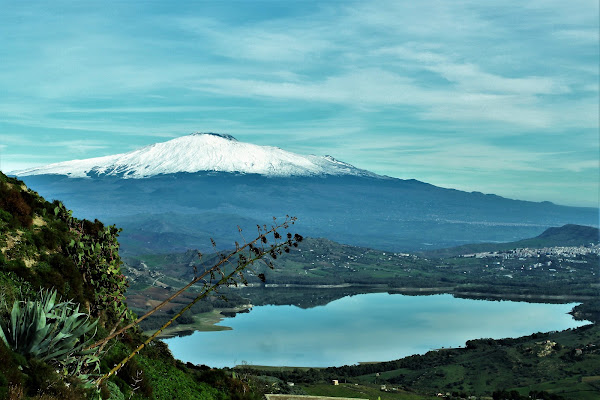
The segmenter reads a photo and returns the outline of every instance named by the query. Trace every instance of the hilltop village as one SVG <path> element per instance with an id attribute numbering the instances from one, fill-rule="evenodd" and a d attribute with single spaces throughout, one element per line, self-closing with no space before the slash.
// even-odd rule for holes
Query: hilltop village
<path id="1" fill-rule="evenodd" d="M 600 254 L 600 244 L 591 244 L 588 246 L 568 246 L 570 247 L 561 246 L 538 248 L 520 248 L 504 251 L 482 252 L 462 255 L 462 257 L 469 258 L 469 257 L 482 258 L 523 259 L 535 257 L 551 256 L 556 257 L 560 257 L 568 259 L 572 259 L 579 256 L 594 255 Z M 578 263 L 577 262 L 583 263 L 586 261 L 580 260 L 570 260 L 570 262 Z"/>

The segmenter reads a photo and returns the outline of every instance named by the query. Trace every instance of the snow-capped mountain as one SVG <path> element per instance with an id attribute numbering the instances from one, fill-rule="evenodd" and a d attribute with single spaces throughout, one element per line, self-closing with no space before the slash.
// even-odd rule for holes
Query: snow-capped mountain
<path id="1" fill-rule="evenodd" d="M 262 175 L 273 177 L 308 176 L 327 175 L 378 176 L 374 174 L 337 160 L 330 156 L 301 155 L 270 146 L 261 146 L 237 141 L 233 136 L 213 133 L 194 133 L 189 135 L 147 146 L 131 152 L 95 158 L 62 162 L 13 172 L 16 176 L 47 175 L 64 175 L 74 178 L 81 178 L 93 176 L 118 176 L 124 178 L 145 178 L 157 175 L 185 172 L 192 173 L 203 171 L 212 171 Z"/>
<path id="2" fill-rule="evenodd" d="M 597 226 L 598 210 L 520 201 L 475 192 L 471 193 L 442 188 L 414 180 L 405 180 L 376 175 L 328 157 L 298 155 L 278 148 L 242 143 L 227 135 L 207 134 L 192 134 L 123 154 L 90 159 L 65 162 L 17 172 L 27 185 L 48 199 L 59 199 L 79 217 L 100 220 L 124 228 L 119 240 L 123 251 L 138 254 L 183 251 L 190 248 L 211 250 L 211 237 L 219 243 L 232 243 L 240 238 L 237 226 L 250 231 L 275 217 L 290 215 L 298 217 L 297 229 L 305 236 L 324 237 L 338 242 L 393 251 L 453 246 L 481 241 L 513 241 L 538 235 L 549 227 L 570 224 Z"/>

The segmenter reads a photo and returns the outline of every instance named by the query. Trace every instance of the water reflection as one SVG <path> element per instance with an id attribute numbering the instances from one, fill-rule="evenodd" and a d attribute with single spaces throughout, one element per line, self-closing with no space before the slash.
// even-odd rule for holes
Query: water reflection
<path id="1" fill-rule="evenodd" d="M 486 301 L 455 298 L 449 295 L 415 296 L 392 295 L 385 293 L 373 293 L 346 297 L 319 307 L 304 310 L 294 306 L 257 306 L 250 312 L 219 323 L 234 328 L 228 331 L 208 332 L 196 332 L 190 336 L 174 338 L 166 340 L 175 357 L 184 361 L 216 367 L 233 366 L 244 361 L 254 365 L 336 366 L 366 361 L 386 361 L 443 347 L 455 347 L 464 345 L 466 340 L 487 337 L 493 338 L 516 337 L 533 333 L 577 327 L 587 323 L 573 320 L 568 313 L 575 304 L 545 304 L 505 301 Z"/>

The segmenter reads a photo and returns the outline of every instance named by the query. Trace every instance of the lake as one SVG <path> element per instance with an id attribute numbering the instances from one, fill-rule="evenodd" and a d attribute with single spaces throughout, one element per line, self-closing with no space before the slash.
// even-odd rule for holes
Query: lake
<path id="1" fill-rule="evenodd" d="M 219 324 L 233 329 L 213 332 L 196 332 L 189 336 L 165 339 L 174 356 L 182 361 L 208 365 L 212 367 L 231 367 L 245 362 L 256 365 L 326 367 L 372 361 L 388 361 L 414 354 L 422 354 L 432 349 L 463 346 L 468 339 L 517 337 L 539 332 L 569 329 L 589 323 L 575 320 L 567 313 L 577 304 L 548 304 L 505 301 L 486 301 L 455 298 L 451 295 L 411 296 L 382 293 L 374 293 L 345 297 L 325 305 L 309 309 L 302 309 L 295 306 L 259 306 L 246 313 L 222 320 Z"/>

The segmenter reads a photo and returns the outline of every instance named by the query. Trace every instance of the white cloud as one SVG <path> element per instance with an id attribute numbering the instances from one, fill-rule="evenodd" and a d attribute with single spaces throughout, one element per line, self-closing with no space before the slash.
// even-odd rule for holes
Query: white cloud
<path id="1" fill-rule="evenodd" d="M 557 37 L 569 40 L 581 41 L 586 43 L 597 44 L 600 39 L 600 32 L 596 29 L 568 29 L 564 30 L 561 30 L 554 32 Z"/>
<path id="2" fill-rule="evenodd" d="M 59 147 L 68 149 L 73 152 L 80 153 L 84 154 L 92 150 L 110 149 L 110 141 L 100 142 L 92 140 L 69 140 L 67 141 L 59 141 L 47 143 L 50 147 Z"/>
<path id="3" fill-rule="evenodd" d="M 600 93 L 600 84 L 598 83 L 588 83 L 590 84 L 585 84 L 581 89 L 584 91 L 594 93 L 592 94 L 596 94 Z"/>
<path id="4" fill-rule="evenodd" d="M 508 93 L 490 94 L 483 91 L 462 90 L 452 87 L 424 87 L 410 78 L 379 69 L 370 69 L 350 72 L 343 75 L 331 76 L 320 82 L 301 82 L 267 81 L 235 79 L 217 79 L 201 81 L 195 89 L 225 96 L 254 97 L 272 98 L 284 100 L 298 100 L 310 102 L 324 102 L 335 103 L 354 108 L 359 107 L 402 106 L 417 107 L 415 114 L 424 119 L 471 121 L 490 121 L 538 128 L 547 127 L 556 121 L 551 112 L 538 102 L 535 96 L 517 95 L 508 88 Z M 551 84 L 542 80 L 527 80 L 531 90 L 549 90 Z M 498 77 L 497 82 L 491 81 L 489 85 L 500 88 L 502 79 Z M 517 85 L 512 79 L 510 84 Z"/>
<path id="5" fill-rule="evenodd" d="M 468 91 L 481 92 L 488 92 L 508 94 L 533 95 L 558 94 L 568 93 L 569 89 L 563 84 L 558 83 L 555 79 L 544 77 L 537 77 L 509 78 L 481 71 L 480 67 L 472 64 L 439 64 L 426 67 L 426 68 L 439 74 L 449 81 L 457 84 L 461 87 Z"/>
<path id="6" fill-rule="evenodd" d="M 584 170 L 591 170 L 598 171 L 600 168 L 600 160 L 596 159 L 589 160 L 585 160 L 574 162 L 569 162 L 564 165 L 564 169 L 575 172 L 580 172 Z"/>
<path id="7" fill-rule="evenodd" d="M 186 106 L 151 106 L 123 107 L 119 106 L 111 107 L 90 107 L 69 107 L 56 111 L 59 113 L 86 114 L 105 113 L 182 113 L 195 112 L 233 110 L 247 109 L 247 107 L 223 106 L 195 106 L 190 105 Z"/>
<path id="8" fill-rule="evenodd" d="M 314 58 L 318 58 L 321 53 L 333 50 L 335 46 L 330 37 L 317 22 L 311 22 L 300 24 L 295 21 L 285 20 L 274 20 L 258 25 L 247 24 L 240 26 L 234 26 L 226 24 L 217 20 L 198 17 L 188 17 L 184 18 L 177 18 L 171 22 L 174 26 L 196 35 L 198 40 L 205 42 L 210 49 L 211 53 L 238 61 L 245 60 L 262 63 L 274 63 L 278 64 L 306 62 Z"/>

